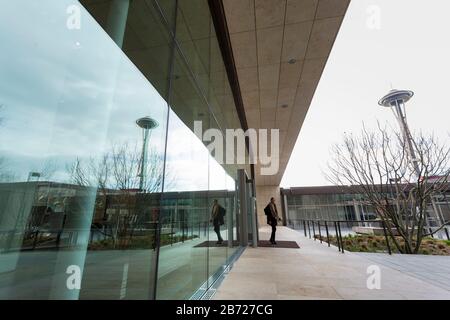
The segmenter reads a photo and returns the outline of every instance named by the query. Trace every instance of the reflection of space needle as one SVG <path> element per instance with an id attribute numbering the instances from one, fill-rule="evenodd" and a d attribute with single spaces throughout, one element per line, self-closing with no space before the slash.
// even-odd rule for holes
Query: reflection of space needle
<path id="1" fill-rule="evenodd" d="M 139 176 L 140 178 L 139 188 L 141 192 L 144 188 L 145 182 L 145 173 L 147 153 L 147 143 L 149 136 L 150 131 L 158 126 L 157 121 L 149 117 L 143 117 L 136 120 L 136 124 L 142 129 L 143 135 L 143 143 L 141 157 L 139 165 L 140 165 L 138 177 Z"/>

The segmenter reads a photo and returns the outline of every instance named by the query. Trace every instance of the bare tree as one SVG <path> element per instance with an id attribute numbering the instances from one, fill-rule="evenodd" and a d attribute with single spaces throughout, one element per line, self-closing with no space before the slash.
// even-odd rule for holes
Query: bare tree
<path id="1" fill-rule="evenodd" d="M 138 189 L 140 183 L 139 170 L 141 155 L 138 147 L 125 143 L 112 145 L 110 151 L 105 153 L 100 159 L 92 157 L 86 160 L 78 158 L 72 163 L 66 166 L 66 170 L 69 174 L 72 183 L 82 186 L 93 186 L 103 190 L 109 189 L 118 190 L 125 190 Z M 142 191 L 149 192 L 157 192 L 162 190 L 164 162 L 162 156 L 155 151 L 151 150 L 146 163 L 144 184 Z M 173 180 L 170 174 L 166 175 L 165 184 L 170 184 Z"/>
<path id="2" fill-rule="evenodd" d="M 378 124 L 378 130 L 374 132 L 368 132 L 364 126 L 360 136 L 345 133 L 343 143 L 334 145 L 332 149 L 333 158 L 328 165 L 329 173 L 325 175 L 329 181 L 335 184 L 345 186 L 350 185 L 358 192 L 364 195 L 366 201 L 374 208 L 377 215 L 385 225 L 388 233 L 400 253 L 417 253 L 420 247 L 422 239 L 439 231 L 450 222 L 436 219 L 437 226 L 431 231 L 425 231 L 427 219 L 427 209 L 432 205 L 433 197 L 443 193 L 449 189 L 450 159 L 450 148 L 446 144 L 442 144 L 432 135 L 417 134 L 413 139 L 418 169 L 413 167 L 406 144 L 402 135 L 395 131 L 391 134 Z M 404 241 L 399 241 L 398 234 Z"/>
<path id="3" fill-rule="evenodd" d="M 94 185 L 96 184 L 89 180 L 89 175 L 90 174 L 85 171 L 86 169 L 83 165 L 81 159 L 77 157 L 75 161 L 74 162 L 67 165 L 66 166 L 66 171 L 68 172 L 70 181 L 72 183 L 79 186 L 83 186 L 87 187 L 88 186 Z"/>
<path id="4" fill-rule="evenodd" d="M 109 193 L 114 194 L 115 209 L 119 208 L 119 214 L 114 216 L 114 230 L 112 236 L 115 246 L 117 242 L 120 247 L 126 246 L 131 238 L 134 229 L 136 225 L 138 214 L 136 204 L 136 192 L 161 192 L 164 180 L 166 187 L 173 182 L 171 173 L 167 174 L 163 181 L 164 165 L 164 159 L 154 150 L 150 150 L 144 171 L 144 177 L 143 190 L 139 190 L 140 184 L 141 149 L 136 145 L 125 144 L 113 144 L 110 150 L 103 155 L 100 160 L 96 158 L 90 158 L 84 161 L 78 158 L 71 164 L 66 167 L 72 183 L 82 186 L 90 186 L 97 187 L 102 196 L 105 196 Z"/>

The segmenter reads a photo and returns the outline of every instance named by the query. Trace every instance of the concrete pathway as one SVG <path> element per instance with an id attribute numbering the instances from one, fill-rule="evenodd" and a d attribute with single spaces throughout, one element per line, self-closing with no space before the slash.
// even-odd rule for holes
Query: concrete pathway
<path id="1" fill-rule="evenodd" d="M 385 254 L 377 253 L 357 253 L 357 254 L 378 264 L 386 266 L 424 281 L 450 291 L 450 256 L 413 255 L 394 254 L 390 256 Z"/>
<path id="2" fill-rule="evenodd" d="M 301 249 L 265 248 L 247 248 L 216 292 L 214 299 L 248 299 L 252 300 L 261 299 L 265 300 L 284 299 L 431 299 L 450 299 L 450 291 L 381 263 L 373 261 L 362 255 L 348 252 L 341 254 L 337 249 L 304 237 L 301 233 L 285 227 L 279 227 L 277 233 L 277 239 L 298 241 Z M 381 272 L 381 289 L 367 289 L 367 268 L 372 265 L 379 265 Z M 270 228 L 265 227 L 260 230 L 260 239 L 269 239 Z"/>

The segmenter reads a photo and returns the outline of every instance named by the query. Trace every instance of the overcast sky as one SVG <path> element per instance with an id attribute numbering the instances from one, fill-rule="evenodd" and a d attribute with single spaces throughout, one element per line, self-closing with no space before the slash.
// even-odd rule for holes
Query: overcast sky
<path id="1" fill-rule="evenodd" d="M 369 127 L 373 128 L 378 120 L 396 125 L 391 111 L 378 106 L 377 101 L 391 89 L 391 85 L 397 89 L 408 89 L 416 92 L 413 98 L 407 105 L 407 114 L 411 131 L 434 132 L 442 142 L 449 140 L 450 124 L 450 109 L 448 99 L 444 96 L 450 91 L 450 21 L 448 17 L 450 10 L 450 0 L 352 0 L 309 110 L 291 157 L 282 181 L 282 187 L 331 184 L 322 176 L 330 154 L 329 150 L 334 143 L 342 141 L 343 132 L 359 132 L 363 122 Z M 376 23 L 376 13 L 380 13 L 379 30 Z"/>
<path id="2" fill-rule="evenodd" d="M 68 183 L 68 167 L 78 158 L 85 163 L 91 158 L 100 157 L 114 145 L 128 144 L 132 151 L 136 146 L 139 150 L 142 143 L 142 132 L 135 122 L 139 117 L 150 116 L 158 122 L 159 126 L 151 132 L 148 148 L 160 155 L 164 155 L 167 111 L 167 103 L 131 61 L 123 53 L 89 14 L 81 7 L 81 29 L 71 30 L 66 27 L 67 15 L 66 9 L 73 4 L 72 0 L 23 0 L 19 2 L 10 1 L 3 3 L 0 12 L 0 41 L 2 48 L 0 55 L 0 116 L 3 120 L 0 129 L 0 175 L 5 172 L 13 174 L 15 181 L 25 181 L 30 171 L 41 172 L 50 164 L 52 176 L 43 178 Z M 234 182 L 208 153 L 204 145 L 176 114 L 171 111 L 166 173 L 172 182 L 166 186 L 165 191 L 223 189 L 234 189 Z"/>

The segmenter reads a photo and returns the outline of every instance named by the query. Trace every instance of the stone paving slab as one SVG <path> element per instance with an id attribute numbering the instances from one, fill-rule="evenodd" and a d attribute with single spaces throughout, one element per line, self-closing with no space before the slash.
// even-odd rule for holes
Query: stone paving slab
<path id="1" fill-rule="evenodd" d="M 277 240 L 297 241 L 301 248 L 296 250 L 279 248 L 277 251 L 270 248 L 247 248 L 220 286 L 213 299 L 245 299 L 254 300 L 299 299 L 393 299 L 397 300 L 412 299 L 450 299 L 450 291 L 428 280 L 418 278 L 413 273 L 409 274 L 395 268 L 393 260 L 391 265 L 369 259 L 364 255 L 347 252 L 343 254 L 338 251 L 336 247 L 329 247 L 324 243 L 306 238 L 299 232 L 286 227 L 279 227 L 277 231 Z M 379 266 L 381 271 L 381 289 L 367 289 L 367 268 L 374 264 Z M 260 239 L 268 239 L 270 235 L 270 229 L 265 227 L 260 230 Z M 430 268 L 433 263 L 427 264 Z"/>
<path id="2" fill-rule="evenodd" d="M 355 253 L 374 262 L 387 266 L 391 268 L 405 273 L 411 276 L 450 291 L 450 256 L 411 255 L 405 255 L 397 254 L 389 255 L 378 253 Z"/>

